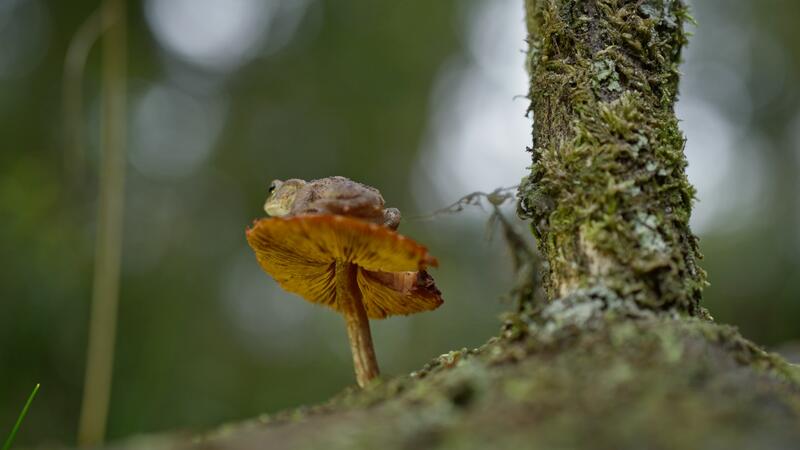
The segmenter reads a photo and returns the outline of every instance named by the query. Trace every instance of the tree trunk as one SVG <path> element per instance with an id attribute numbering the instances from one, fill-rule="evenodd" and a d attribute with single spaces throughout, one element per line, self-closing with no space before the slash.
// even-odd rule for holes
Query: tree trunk
<path id="1" fill-rule="evenodd" d="M 530 176 L 522 183 L 520 194 L 522 215 L 532 220 L 533 230 L 550 267 L 544 281 L 550 298 L 579 297 L 601 297 L 603 301 L 631 300 L 641 307 L 659 311 L 670 310 L 693 316 L 700 315 L 699 298 L 706 276 L 696 263 L 700 257 L 696 240 L 688 225 L 694 193 L 685 173 L 684 140 L 674 113 L 681 50 L 687 39 L 682 25 L 689 12 L 680 0 L 629 1 L 586 1 L 526 0 L 526 11 L 529 34 L 530 109 L 535 119 L 533 163 Z"/>
<path id="2" fill-rule="evenodd" d="M 693 193 L 685 173 L 684 141 L 673 111 L 678 82 L 677 66 L 686 37 L 682 24 L 688 17 L 685 5 L 679 0 L 525 0 L 530 46 L 531 106 L 535 121 L 532 170 L 520 189 L 520 211 L 531 223 L 548 267 L 543 276 L 547 299 L 536 298 L 534 289 L 525 290 L 519 310 L 509 314 L 502 333 L 477 349 L 464 349 L 443 355 L 409 376 L 374 383 L 364 390 L 348 390 L 324 405 L 279 414 L 221 430 L 190 442 L 170 436 L 152 438 L 171 448 L 245 449 L 250 448 L 544 448 L 674 449 L 687 448 L 793 448 L 800 440 L 800 369 L 742 338 L 734 328 L 716 324 L 698 304 L 706 276 L 698 266 L 698 245 L 688 226 Z M 130 442 L 130 449 L 155 445 L 150 441 Z"/>

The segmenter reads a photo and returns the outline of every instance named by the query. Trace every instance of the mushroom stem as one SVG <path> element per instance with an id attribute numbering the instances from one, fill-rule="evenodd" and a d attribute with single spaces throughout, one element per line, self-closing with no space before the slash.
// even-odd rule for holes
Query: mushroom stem
<path id="1" fill-rule="evenodd" d="M 337 261 L 335 268 L 336 296 L 339 308 L 345 318 L 357 382 L 360 387 L 365 387 L 369 381 L 379 375 L 379 370 L 373 347 L 368 317 L 362 299 L 362 295 L 357 284 L 357 265 L 347 262 Z"/>

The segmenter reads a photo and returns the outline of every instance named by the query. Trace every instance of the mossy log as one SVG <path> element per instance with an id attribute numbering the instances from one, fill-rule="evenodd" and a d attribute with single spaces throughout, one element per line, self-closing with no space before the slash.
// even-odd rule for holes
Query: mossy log
<path id="1" fill-rule="evenodd" d="M 523 289 L 520 308 L 509 315 L 500 335 L 479 349 L 455 351 L 439 357 L 419 371 L 404 377 L 378 380 L 363 390 L 351 388 L 327 403 L 227 426 L 201 436 L 159 436 L 136 438 L 120 444 L 117 448 L 278 449 L 312 448 L 341 449 L 472 449 L 497 448 L 698 449 L 796 449 L 800 442 L 800 368 L 742 338 L 732 327 L 716 324 L 699 304 L 704 280 L 697 240 L 688 226 L 694 192 L 685 175 L 684 141 L 673 108 L 677 93 L 679 56 L 687 38 L 682 25 L 690 16 L 680 0 L 527 0 L 531 110 L 535 119 L 532 169 L 520 188 L 520 213 L 530 220 L 546 263 L 543 277 L 546 296 L 536 296 L 537 289 Z"/>
<path id="2" fill-rule="evenodd" d="M 379 381 L 362 390 L 353 387 L 323 405 L 299 409 L 224 427 L 200 437 L 166 435 L 134 438 L 114 448 L 125 449 L 330 449 L 516 449 L 525 448 L 558 449 L 784 449 L 795 448 L 800 438 L 800 369 L 742 339 L 734 329 L 699 319 L 656 317 L 632 319 L 609 312 L 593 314 L 583 305 L 554 309 L 546 327 L 531 323 L 524 335 L 512 333 L 493 339 L 479 349 L 455 351 L 439 357 L 419 371 L 408 376 Z"/>

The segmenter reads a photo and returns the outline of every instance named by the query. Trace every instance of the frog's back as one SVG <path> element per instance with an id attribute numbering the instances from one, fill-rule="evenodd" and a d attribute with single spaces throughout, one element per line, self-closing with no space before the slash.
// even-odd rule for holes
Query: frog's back
<path id="1" fill-rule="evenodd" d="M 293 214 L 338 214 L 356 217 L 366 220 L 381 223 L 383 216 L 384 200 L 378 190 L 373 188 L 340 176 L 335 176 L 311 181 L 299 192 Z"/>

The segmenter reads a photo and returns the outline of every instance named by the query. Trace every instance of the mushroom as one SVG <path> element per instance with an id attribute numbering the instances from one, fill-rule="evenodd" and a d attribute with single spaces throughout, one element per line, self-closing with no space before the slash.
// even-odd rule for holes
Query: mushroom
<path id="1" fill-rule="evenodd" d="M 248 242 L 255 252 L 259 265 L 286 290 L 296 294 L 311 302 L 327 306 L 344 315 L 352 353 L 357 383 L 361 387 L 380 374 L 370 333 L 369 319 L 379 319 L 398 314 L 406 315 L 437 308 L 443 301 L 430 276 L 424 270 L 429 266 L 437 266 L 437 260 L 429 254 L 425 247 L 386 227 L 348 216 L 329 214 L 304 214 L 288 217 L 273 217 L 257 220 L 246 233 Z"/>

